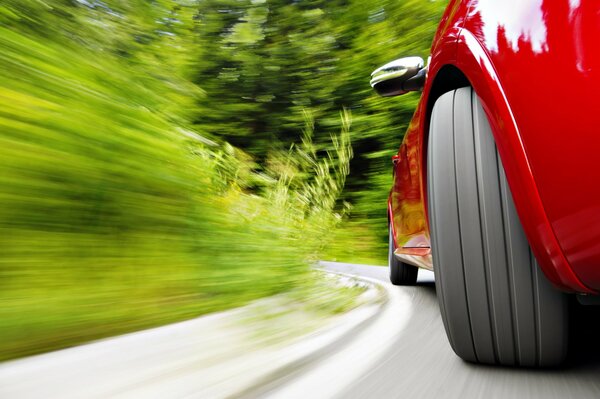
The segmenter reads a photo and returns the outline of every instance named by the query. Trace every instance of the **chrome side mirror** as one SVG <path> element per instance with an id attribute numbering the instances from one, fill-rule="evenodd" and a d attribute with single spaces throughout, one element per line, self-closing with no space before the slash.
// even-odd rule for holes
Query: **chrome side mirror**
<path id="1" fill-rule="evenodd" d="M 374 90 L 382 97 L 403 95 L 408 92 L 422 90 L 424 85 L 427 72 L 427 67 L 425 66 L 424 61 L 421 57 L 404 57 L 391 62 L 375 70 L 371 75 L 371 79 L 370 83 Z"/>

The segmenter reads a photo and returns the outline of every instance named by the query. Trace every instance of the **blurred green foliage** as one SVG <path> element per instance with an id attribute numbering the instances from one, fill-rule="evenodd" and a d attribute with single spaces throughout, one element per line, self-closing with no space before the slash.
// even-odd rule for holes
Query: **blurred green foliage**
<path id="1" fill-rule="evenodd" d="M 370 71 L 381 64 L 404 54 L 426 55 L 443 3 L 435 1 L 340 0 L 322 1 L 234 0 L 4 0 L 0 4 L 0 327 L 0 359 L 13 358 L 190 317 L 243 304 L 260 297 L 312 284 L 308 263 L 327 251 L 332 258 L 377 262 L 385 256 L 385 203 L 390 184 L 389 157 L 396 149 L 418 98 L 416 94 L 389 101 L 375 97 L 367 84 Z M 337 229 L 352 205 L 349 220 Z"/>
<path id="2" fill-rule="evenodd" d="M 195 127 L 204 134 L 218 136 L 247 151 L 260 160 L 276 147 L 285 148 L 298 137 L 304 111 L 309 110 L 314 116 L 317 134 L 315 139 L 321 148 L 326 148 L 329 131 L 337 125 L 339 109 L 346 108 L 352 111 L 353 118 L 352 141 L 355 155 L 342 201 L 352 204 L 350 218 L 343 229 L 335 232 L 335 237 L 328 249 L 328 258 L 353 262 L 386 264 L 387 244 L 387 223 L 386 204 L 391 182 L 391 156 L 396 152 L 416 106 L 419 96 L 415 93 L 392 99 L 377 98 L 368 84 L 370 72 L 387 62 L 403 56 L 418 55 L 427 58 L 435 30 L 447 2 L 427 0 L 325 0 L 297 1 L 275 0 L 206 0 L 199 2 L 198 33 L 202 49 L 195 66 L 194 81 L 208 93 L 198 101 L 200 113 L 195 117 Z"/>

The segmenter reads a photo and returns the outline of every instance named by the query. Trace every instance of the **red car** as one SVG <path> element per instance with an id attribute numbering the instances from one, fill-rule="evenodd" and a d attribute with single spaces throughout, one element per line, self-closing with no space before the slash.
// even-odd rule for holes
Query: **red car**
<path id="1" fill-rule="evenodd" d="M 428 66 L 418 57 L 401 58 L 374 71 L 370 85 L 384 97 L 422 89 L 422 97 L 394 162 L 394 184 L 389 197 L 390 243 L 390 280 L 395 284 L 414 284 L 419 267 L 434 270 L 441 313 L 451 346 L 460 357 L 470 362 L 537 367 L 560 364 L 567 352 L 568 312 L 566 293 L 576 294 L 581 303 L 596 304 L 600 290 L 600 111 L 596 97 L 600 91 L 600 2 L 584 0 L 451 0 L 435 35 Z"/>

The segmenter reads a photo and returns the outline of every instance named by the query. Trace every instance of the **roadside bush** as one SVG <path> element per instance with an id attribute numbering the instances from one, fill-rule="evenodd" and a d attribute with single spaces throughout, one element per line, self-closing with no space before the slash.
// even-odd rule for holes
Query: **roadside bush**
<path id="1" fill-rule="evenodd" d="M 191 84 L 194 22 L 194 8 L 182 1 L 37 1 L 9 0 L 0 5 L 0 304 L 0 360 L 51 350 L 115 334 L 158 325 L 244 304 L 251 300 L 310 283 L 309 262 L 316 258 L 345 212 L 337 206 L 352 154 L 349 139 L 350 114 L 342 113 L 341 133 L 333 135 L 328 151 L 316 148 L 312 141 L 314 123 L 307 112 L 304 133 L 288 151 L 273 151 L 260 163 L 227 143 L 198 133 L 190 121 L 200 117 L 194 105 L 204 94 L 200 85 Z"/>

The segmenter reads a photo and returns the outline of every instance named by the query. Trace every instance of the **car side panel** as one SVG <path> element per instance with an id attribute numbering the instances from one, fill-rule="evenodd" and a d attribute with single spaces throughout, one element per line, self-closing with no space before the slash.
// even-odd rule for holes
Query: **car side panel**
<path id="1" fill-rule="evenodd" d="M 425 201 L 425 176 L 423 152 L 424 147 L 424 131 L 427 127 L 427 100 L 433 80 L 428 78 L 421 99 L 398 152 L 398 161 L 395 165 L 393 186 L 389 196 L 388 209 L 396 245 L 396 253 L 401 259 L 424 268 L 432 269 L 430 250 L 429 232 L 427 224 Z M 452 0 L 448 6 L 443 16 L 433 41 L 432 50 L 432 60 L 429 66 L 429 75 L 434 76 L 445 63 L 455 62 L 456 45 L 467 9 L 466 3 L 459 0 Z M 416 263 L 412 257 L 422 258 Z"/>
<path id="2" fill-rule="evenodd" d="M 593 46 L 581 41 L 588 37 L 600 37 L 597 7 L 582 9 L 583 3 L 571 1 L 568 9 L 551 1 L 516 1 L 504 2 L 473 0 L 468 13 L 464 3 L 451 2 L 440 25 L 432 46 L 432 61 L 423 94 L 399 152 L 401 158 L 396 167 L 396 177 L 388 205 L 399 256 L 422 256 L 430 260 L 425 194 L 426 180 L 425 160 L 428 123 L 427 112 L 435 98 L 429 99 L 433 83 L 439 70 L 446 65 L 456 66 L 466 75 L 480 97 L 491 123 L 522 222 L 534 253 L 547 277 L 557 286 L 566 291 L 591 293 L 600 286 L 599 249 L 600 210 L 595 208 L 600 202 L 600 188 L 581 176 L 582 172 L 598 181 L 600 169 L 594 166 L 596 148 L 600 141 L 593 132 L 600 123 L 600 113 L 593 111 L 595 103 L 593 96 L 597 90 L 598 50 L 589 51 Z M 575 105 L 559 103 L 564 91 L 587 103 Z M 565 42 L 556 32 L 572 32 L 569 50 L 559 47 Z M 576 108 L 576 119 L 561 114 L 559 110 Z M 586 159 L 578 159 L 582 145 L 580 138 L 585 138 L 589 146 L 583 145 Z M 570 151 L 566 163 L 555 156 L 563 157 L 565 147 Z M 562 218 L 547 210 L 549 206 L 557 212 L 562 211 Z M 574 134 L 576 129 L 578 140 L 571 140 L 568 133 Z M 572 60 L 564 59 L 564 54 L 573 54 Z M 540 28 L 539 15 L 546 28 Z M 572 202 L 574 191 L 577 204 Z M 572 79 L 579 85 L 574 89 Z"/>

